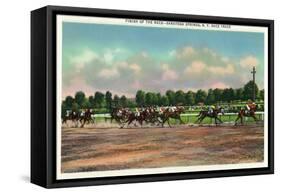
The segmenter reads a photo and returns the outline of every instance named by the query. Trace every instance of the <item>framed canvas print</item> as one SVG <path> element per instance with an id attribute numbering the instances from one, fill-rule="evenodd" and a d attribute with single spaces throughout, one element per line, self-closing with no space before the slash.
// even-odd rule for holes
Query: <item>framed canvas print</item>
<path id="1" fill-rule="evenodd" d="M 48 6 L 31 12 L 31 177 L 31 182 L 48 188 L 155 181 L 231 176 L 266 174 L 273 174 L 273 140 L 274 89 L 273 80 L 273 32 L 274 24 L 272 20 L 250 19 L 128 11 Z"/>

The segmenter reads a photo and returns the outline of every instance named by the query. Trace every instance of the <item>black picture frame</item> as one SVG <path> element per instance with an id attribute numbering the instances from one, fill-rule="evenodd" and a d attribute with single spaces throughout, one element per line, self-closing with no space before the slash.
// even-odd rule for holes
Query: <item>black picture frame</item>
<path id="1" fill-rule="evenodd" d="M 47 6 L 31 12 L 31 182 L 38 185 L 48 188 L 113 184 L 159 181 L 205 178 L 268 174 L 274 173 L 274 20 L 251 19 L 192 15 L 131 11 L 68 7 L 52 6 Z M 192 172 L 129 176 L 94 178 L 71 179 L 65 180 L 56 180 L 56 96 L 56 14 L 72 15 L 93 16 L 142 19 L 161 20 L 192 22 L 228 24 L 237 25 L 260 26 L 268 27 L 268 87 L 269 91 L 268 122 L 268 162 L 269 166 L 265 168 L 239 169 L 233 170 L 221 170 L 198 172 Z"/>

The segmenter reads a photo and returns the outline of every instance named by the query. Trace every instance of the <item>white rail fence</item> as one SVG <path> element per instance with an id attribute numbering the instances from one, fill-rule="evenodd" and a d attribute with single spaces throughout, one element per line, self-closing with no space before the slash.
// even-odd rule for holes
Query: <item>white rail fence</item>
<path id="1" fill-rule="evenodd" d="M 236 119 L 232 117 L 238 115 L 238 113 L 224 113 L 224 115 L 220 114 L 219 113 L 219 118 L 222 118 L 223 116 L 223 120 L 227 122 L 230 122 L 235 120 Z M 199 114 L 200 113 L 184 113 L 186 114 L 181 114 L 181 117 L 184 117 L 184 122 L 190 123 L 192 116 L 193 118 Z M 110 114 L 106 113 L 108 114 L 95 114 L 94 117 L 97 118 L 111 118 Z M 255 113 L 258 119 L 263 121 L 264 119 L 264 112 L 257 112 Z M 248 117 L 245 117 L 246 122 L 248 119 Z"/>

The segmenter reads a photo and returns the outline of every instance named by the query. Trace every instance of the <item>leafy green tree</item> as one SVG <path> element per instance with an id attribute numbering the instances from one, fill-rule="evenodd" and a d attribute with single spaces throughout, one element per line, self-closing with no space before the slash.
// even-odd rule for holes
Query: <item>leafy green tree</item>
<path id="1" fill-rule="evenodd" d="M 161 102 L 161 97 L 162 99 L 161 93 L 158 92 L 156 95 L 157 98 L 156 105 L 161 106 L 162 105 Z"/>
<path id="2" fill-rule="evenodd" d="M 120 103 L 122 107 L 127 107 L 127 100 L 126 96 L 122 95 L 120 99 Z"/>
<path id="3" fill-rule="evenodd" d="M 185 100 L 187 106 L 188 104 L 190 106 L 195 104 L 195 93 L 191 91 L 188 91 L 185 96 Z"/>
<path id="4" fill-rule="evenodd" d="M 82 110 L 83 109 L 87 109 L 91 108 L 91 104 L 87 98 L 86 97 L 81 105 Z"/>
<path id="5" fill-rule="evenodd" d="M 63 101 L 62 103 L 61 110 L 61 117 L 65 116 L 67 112 L 68 108 L 66 102 L 67 101 Z"/>
<path id="6" fill-rule="evenodd" d="M 176 105 L 175 94 L 175 92 L 171 90 L 167 90 L 169 91 L 166 91 L 166 96 L 168 97 L 170 105 Z"/>
<path id="7" fill-rule="evenodd" d="M 198 103 L 204 103 L 206 99 L 207 95 L 207 93 L 203 90 L 200 89 L 196 92 L 195 97 L 195 102 Z"/>
<path id="8" fill-rule="evenodd" d="M 154 96 L 152 92 L 147 92 L 145 95 L 145 104 L 146 106 L 150 106 L 154 104 Z"/>
<path id="9" fill-rule="evenodd" d="M 253 81 L 249 81 L 248 83 L 244 85 L 244 100 L 248 100 L 249 99 L 253 100 L 253 92 L 255 91 L 256 98 L 259 94 L 259 89 L 256 83 L 255 85 Z"/>
<path id="10" fill-rule="evenodd" d="M 175 97 L 175 101 L 176 105 L 184 105 L 185 103 L 185 94 L 182 90 L 178 90 L 177 92 L 176 90 Z"/>
<path id="11" fill-rule="evenodd" d="M 138 90 L 136 94 L 136 102 L 139 107 L 143 107 L 145 104 L 145 92 L 141 90 Z"/>
<path id="12" fill-rule="evenodd" d="M 223 91 L 222 96 L 222 100 L 226 102 L 229 102 L 235 99 L 234 96 L 234 90 L 231 88 L 225 88 Z"/>
<path id="13" fill-rule="evenodd" d="M 108 91 L 107 91 L 105 95 L 106 107 L 107 109 L 111 109 L 112 107 L 112 93 Z"/>
<path id="14" fill-rule="evenodd" d="M 161 96 L 161 101 L 160 99 L 161 102 L 161 106 L 168 106 L 169 104 L 169 100 L 167 96 L 166 95 L 162 95 L 164 96 Z"/>
<path id="15" fill-rule="evenodd" d="M 261 91 L 260 89 L 259 95 L 259 99 L 263 101 L 264 101 L 264 89 L 262 89 Z"/>
<path id="16" fill-rule="evenodd" d="M 243 88 L 239 88 L 235 90 L 235 100 L 243 100 L 244 99 L 243 92 Z"/>
<path id="17" fill-rule="evenodd" d="M 73 102 L 74 104 L 74 98 L 71 96 L 67 96 L 65 99 L 65 105 L 67 109 L 71 109 L 72 107 Z"/>
<path id="18" fill-rule="evenodd" d="M 88 97 L 90 98 L 88 100 L 90 104 L 90 108 L 95 108 L 95 101 L 93 96 L 92 95 Z"/>
<path id="19" fill-rule="evenodd" d="M 80 91 L 78 91 L 77 93 L 76 91 L 75 97 L 75 101 L 79 106 L 80 107 L 81 107 L 83 102 L 84 102 L 85 98 L 85 96 L 84 92 Z"/>
<path id="20" fill-rule="evenodd" d="M 208 92 L 208 94 L 206 100 L 206 104 L 210 105 L 215 103 L 215 97 L 213 89 L 209 89 Z"/>
<path id="21" fill-rule="evenodd" d="M 79 107 L 78 103 L 74 102 L 72 105 L 72 111 L 78 112 L 79 111 Z"/>
<path id="22" fill-rule="evenodd" d="M 138 105 L 136 104 L 135 101 L 128 99 L 127 100 L 127 107 L 134 108 Z"/>
<path id="23" fill-rule="evenodd" d="M 104 104 L 104 99 L 105 101 L 104 96 L 104 94 L 98 91 L 96 92 L 95 93 L 94 101 L 95 107 L 100 108 L 102 108 Z"/>
<path id="24" fill-rule="evenodd" d="M 216 102 L 221 102 L 223 100 L 222 96 L 223 90 L 218 88 L 214 89 L 213 91 L 215 98 L 215 102 L 218 103 Z"/>
<path id="25" fill-rule="evenodd" d="M 120 107 L 120 99 L 118 95 L 114 95 L 113 102 L 113 106 L 116 108 Z"/>

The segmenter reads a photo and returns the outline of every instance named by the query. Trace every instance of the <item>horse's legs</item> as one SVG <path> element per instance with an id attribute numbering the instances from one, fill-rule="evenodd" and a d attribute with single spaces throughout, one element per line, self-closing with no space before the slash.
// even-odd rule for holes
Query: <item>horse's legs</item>
<path id="1" fill-rule="evenodd" d="M 251 116 L 254 118 L 254 119 L 257 125 L 258 120 L 256 116 L 254 115 Z"/>
<path id="2" fill-rule="evenodd" d="M 235 125 L 237 125 L 237 121 L 240 119 L 241 115 L 239 113 L 235 121 Z"/>
<path id="3" fill-rule="evenodd" d="M 196 123 L 197 123 L 201 120 L 201 116 L 199 117 L 198 118 L 195 122 Z"/>
<path id="4" fill-rule="evenodd" d="M 223 123 L 221 119 L 217 117 L 215 118 L 221 123 Z"/>
<path id="5" fill-rule="evenodd" d="M 171 128 L 170 122 L 168 117 L 167 121 L 170 128 Z"/>
<path id="6" fill-rule="evenodd" d="M 215 125 L 219 124 L 217 122 L 217 118 L 215 116 L 214 120 L 215 118 Z"/>
<path id="7" fill-rule="evenodd" d="M 178 118 L 180 122 L 180 124 L 184 124 L 184 123 L 180 116 L 178 116 Z"/>
<path id="8" fill-rule="evenodd" d="M 200 118 L 199 124 L 202 124 L 200 123 L 204 120 L 205 116 L 204 115 L 201 117 Z"/>

